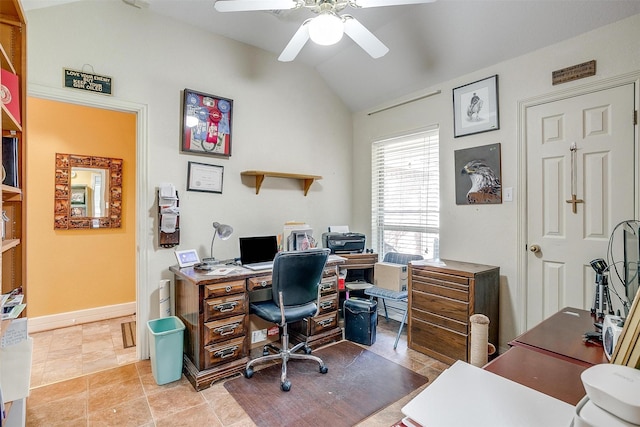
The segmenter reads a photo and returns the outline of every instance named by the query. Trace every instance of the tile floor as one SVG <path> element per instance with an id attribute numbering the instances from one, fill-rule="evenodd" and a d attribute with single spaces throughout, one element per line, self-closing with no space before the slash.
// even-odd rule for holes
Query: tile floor
<path id="1" fill-rule="evenodd" d="M 197 393 L 184 376 L 178 381 L 158 387 L 153 377 L 149 360 L 135 361 L 135 348 L 123 349 L 120 324 L 131 318 L 119 318 L 106 321 L 32 334 L 34 345 L 31 391 L 27 403 L 27 427 L 84 426 L 136 426 L 145 427 L 182 426 L 241 427 L 255 425 L 244 411 L 227 392 L 222 381 L 203 391 Z M 428 377 L 432 381 L 448 366 L 406 347 L 406 330 L 395 351 L 392 347 L 399 323 L 392 320 L 387 324 L 382 317 L 378 323 L 376 343 L 365 348 Z M 418 390 L 359 423 L 360 427 L 389 427 L 403 417 L 400 408 L 421 390 Z"/>

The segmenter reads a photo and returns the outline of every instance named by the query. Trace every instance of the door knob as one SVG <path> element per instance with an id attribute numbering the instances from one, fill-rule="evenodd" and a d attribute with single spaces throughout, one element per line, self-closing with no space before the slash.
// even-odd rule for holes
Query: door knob
<path id="1" fill-rule="evenodd" d="M 534 244 L 529 247 L 529 250 L 534 253 L 539 253 L 541 250 L 540 246 Z"/>

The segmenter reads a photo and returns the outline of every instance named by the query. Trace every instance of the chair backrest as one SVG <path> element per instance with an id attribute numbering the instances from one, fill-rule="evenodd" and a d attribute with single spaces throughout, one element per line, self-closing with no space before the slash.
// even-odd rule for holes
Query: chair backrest
<path id="1" fill-rule="evenodd" d="M 399 253 L 395 252 L 387 252 L 384 257 L 383 262 L 385 262 L 397 264 L 408 265 L 410 261 L 415 260 L 421 260 L 424 258 L 420 255 L 410 254 Z"/>
<path id="2" fill-rule="evenodd" d="M 281 291 L 283 295 L 283 304 L 286 306 L 294 306 L 308 303 L 317 299 L 318 295 L 318 289 L 322 278 L 323 272 L 330 250 L 328 249 L 311 249 L 304 251 L 299 251 L 279 252 L 274 259 L 272 274 L 272 290 L 273 300 L 276 305 L 280 306 L 278 298 Z"/>

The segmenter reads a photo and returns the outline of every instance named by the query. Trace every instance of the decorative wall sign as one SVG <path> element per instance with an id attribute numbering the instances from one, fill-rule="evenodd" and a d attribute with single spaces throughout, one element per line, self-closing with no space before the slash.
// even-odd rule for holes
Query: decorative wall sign
<path id="1" fill-rule="evenodd" d="M 188 170 L 187 191 L 194 191 L 218 193 L 222 193 L 223 176 L 224 166 L 219 166 L 193 162 L 188 162 Z"/>
<path id="2" fill-rule="evenodd" d="M 233 100 L 197 92 L 185 88 L 183 102 L 182 143 L 182 152 L 224 157 L 231 157 L 231 135 L 233 104 Z"/>
<path id="3" fill-rule="evenodd" d="M 64 87 L 82 90 L 90 92 L 108 95 L 112 95 L 112 78 L 107 76 L 103 76 L 91 73 L 87 73 L 83 71 L 74 70 L 65 68 L 63 71 Z"/>
<path id="4" fill-rule="evenodd" d="M 460 205 L 475 204 L 497 204 L 502 203 L 501 182 L 501 147 L 498 143 L 490 145 L 459 150 L 454 151 L 455 164 L 456 204 Z"/>
<path id="5" fill-rule="evenodd" d="M 481 80 L 453 89 L 454 121 L 454 137 L 462 136 L 499 129 L 498 88 L 498 76 L 494 75 L 485 79 Z"/>
<path id="6" fill-rule="evenodd" d="M 562 69 L 558 70 L 552 72 L 552 84 L 555 85 L 592 76 L 596 74 L 596 60 L 592 60 L 587 62 L 576 65 Z"/>

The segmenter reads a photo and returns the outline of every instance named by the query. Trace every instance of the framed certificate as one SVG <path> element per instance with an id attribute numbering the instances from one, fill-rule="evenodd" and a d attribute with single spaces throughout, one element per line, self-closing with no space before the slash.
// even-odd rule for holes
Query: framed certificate
<path id="1" fill-rule="evenodd" d="M 223 178 L 223 173 L 224 167 L 222 166 L 206 164 L 194 162 L 188 162 L 188 171 L 187 190 L 190 191 L 209 192 L 222 194 Z"/>

